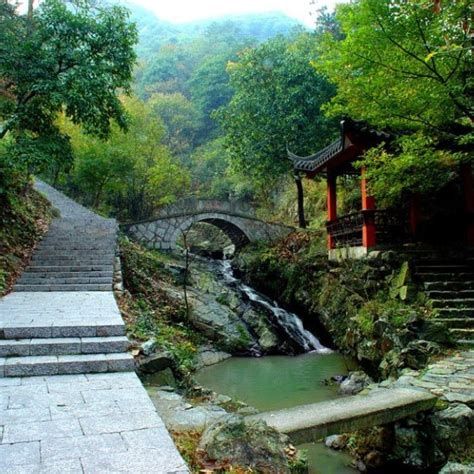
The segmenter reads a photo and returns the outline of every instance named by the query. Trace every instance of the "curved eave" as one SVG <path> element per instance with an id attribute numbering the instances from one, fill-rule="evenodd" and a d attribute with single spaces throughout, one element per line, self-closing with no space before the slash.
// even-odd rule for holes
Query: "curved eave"
<path id="1" fill-rule="evenodd" d="M 292 162 L 295 171 L 300 171 L 313 173 L 325 167 L 330 160 L 343 151 L 343 143 L 341 139 L 338 139 L 323 149 L 312 155 L 304 157 L 298 156 L 287 149 L 288 157 Z"/>

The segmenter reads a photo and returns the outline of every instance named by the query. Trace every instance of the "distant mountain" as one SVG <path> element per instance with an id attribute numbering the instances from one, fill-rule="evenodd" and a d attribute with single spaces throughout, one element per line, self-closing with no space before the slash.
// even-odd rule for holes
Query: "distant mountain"
<path id="1" fill-rule="evenodd" d="M 262 13 L 239 15 L 229 15 L 221 17 L 187 23 L 177 24 L 162 20 L 151 11 L 129 1 L 125 0 L 120 2 L 131 11 L 131 20 L 136 22 L 140 37 L 137 52 L 140 57 L 147 57 L 158 50 L 161 45 L 168 43 L 180 43 L 190 41 L 204 33 L 206 29 L 215 24 L 219 25 L 228 24 L 230 28 L 235 29 L 239 37 L 243 39 L 252 39 L 258 42 L 262 42 L 278 35 L 287 35 L 296 28 L 306 28 L 299 21 L 279 12 Z"/>

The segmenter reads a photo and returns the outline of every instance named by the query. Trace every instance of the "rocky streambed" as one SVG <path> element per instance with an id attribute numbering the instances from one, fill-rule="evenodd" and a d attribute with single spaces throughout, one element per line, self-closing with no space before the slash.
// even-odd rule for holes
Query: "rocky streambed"
<path id="1" fill-rule="evenodd" d="M 213 341 L 217 347 L 234 355 L 245 356 L 255 356 L 285 354 L 295 355 L 313 351 L 324 353 L 328 351 L 313 334 L 305 329 L 301 320 L 296 314 L 286 311 L 275 302 L 257 292 L 234 277 L 229 262 L 196 258 L 189 271 L 190 275 L 187 291 L 189 303 L 191 307 L 190 320 L 195 327 Z"/>
<path id="2" fill-rule="evenodd" d="M 196 358 L 196 371 L 190 385 L 184 393 L 176 387 L 171 368 L 167 367 L 166 356 L 153 354 L 144 368 L 160 369 L 158 373 L 146 376 L 144 380 L 150 395 L 169 430 L 179 437 L 205 433 L 214 425 L 221 426 L 212 436 L 212 443 L 208 435 L 206 450 L 217 441 L 240 432 L 238 437 L 259 445 L 258 451 L 267 453 L 266 458 L 254 461 L 258 463 L 277 463 L 281 470 L 261 472 L 296 472 L 291 464 L 300 462 L 298 452 L 287 437 L 277 434 L 265 426 L 246 424 L 244 417 L 263 411 L 330 399 L 340 396 L 337 383 L 327 383 L 333 378 L 344 376 L 349 371 L 347 362 L 341 355 L 324 347 L 314 335 L 305 329 L 300 318 L 236 279 L 228 262 L 194 258 L 189 270 L 187 292 L 191 312 L 189 316 L 194 327 L 206 336 L 213 344 L 201 348 Z M 311 443 L 305 446 L 309 459 L 324 458 L 324 462 L 310 465 L 310 472 L 328 474 L 335 472 L 350 472 L 348 456 L 331 451 L 322 444 Z M 184 280 L 184 269 L 180 265 L 170 264 L 178 282 Z M 181 293 L 179 286 L 167 288 L 169 292 Z M 268 440 L 264 447 L 259 444 L 261 438 Z M 153 344 L 143 344 L 146 353 Z M 198 446 L 196 452 L 205 449 Z M 283 451 L 286 461 L 281 457 Z"/>

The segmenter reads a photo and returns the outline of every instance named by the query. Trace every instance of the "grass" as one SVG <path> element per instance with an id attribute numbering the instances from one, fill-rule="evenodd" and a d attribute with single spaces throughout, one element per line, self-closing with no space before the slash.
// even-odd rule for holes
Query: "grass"
<path id="1" fill-rule="evenodd" d="M 50 203 L 39 193 L 29 186 L 22 194 L 17 195 L 8 207 L 0 208 L 0 296 L 6 295 L 10 290 L 28 262 L 35 247 L 48 228 L 53 212 Z"/>
<path id="2" fill-rule="evenodd" d="M 208 342 L 203 336 L 196 332 L 186 318 L 186 309 L 183 299 L 176 296 L 171 296 L 166 287 L 176 289 L 176 282 L 173 275 L 167 268 L 166 264 L 172 262 L 169 256 L 161 254 L 156 251 L 147 250 L 123 237 L 119 241 L 124 284 L 126 291 L 119 299 L 119 305 L 127 325 L 128 335 L 134 340 L 140 342 L 152 338 L 156 339 L 158 349 L 170 353 L 175 361 L 179 375 L 185 376 L 192 372 L 194 365 L 194 358 L 199 345 Z"/>

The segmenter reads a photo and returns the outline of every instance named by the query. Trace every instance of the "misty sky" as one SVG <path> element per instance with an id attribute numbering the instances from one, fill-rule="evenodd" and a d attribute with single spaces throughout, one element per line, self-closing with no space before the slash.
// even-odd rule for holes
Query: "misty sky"
<path id="1" fill-rule="evenodd" d="M 310 4 L 310 0 L 130 0 L 153 11 L 154 11 L 159 18 L 173 22 L 184 22 L 222 16 L 229 14 L 236 14 L 258 12 L 280 11 L 305 23 L 311 25 L 312 21 L 309 13 L 311 9 Z M 337 0 L 315 0 L 318 6 L 326 5 L 332 9 Z"/>

